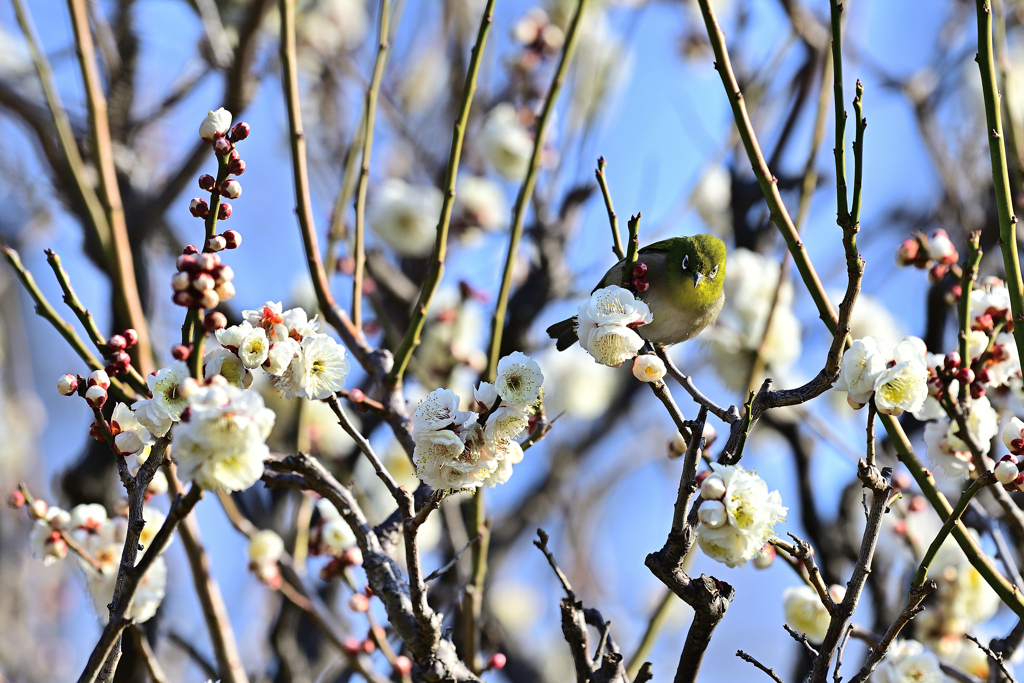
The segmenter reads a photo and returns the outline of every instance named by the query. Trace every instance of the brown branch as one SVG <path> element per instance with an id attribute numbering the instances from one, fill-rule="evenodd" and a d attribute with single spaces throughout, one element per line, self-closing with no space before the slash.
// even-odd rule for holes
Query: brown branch
<path id="1" fill-rule="evenodd" d="M 760 662 L 755 658 L 742 650 L 737 650 L 736 656 L 745 661 L 751 664 L 766 674 L 774 681 L 777 683 L 784 683 L 782 679 L 776 674 L 773 668 L 770 668 Z"/>

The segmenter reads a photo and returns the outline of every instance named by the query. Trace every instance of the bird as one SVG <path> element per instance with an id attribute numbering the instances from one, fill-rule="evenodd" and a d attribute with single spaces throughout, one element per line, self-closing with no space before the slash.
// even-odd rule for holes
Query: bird
<path id="1" fill-rule="evenodd" d="M 723 287 L 727 255 L 725 243 L 713 235 L 700 234 L 659 241 L 639 249 L 637 263 L 646 265 L 646 272 L 641 273 L 639 287 L 634 284 L 637 298 L 647 304 L 653 316 L 653 322 L 637 328 L 638 335 L 656 346 L 669 346 L 691 339 L 716 320 L 723 307 L 725 298 Z M 556 348 L 561 352 L 578 341 L 575 316 L 556 323 L 547 328 L 548 335 L 557 341 Z M 610 269 L 593 291 L 609 286 L 622 284 L 623 259 Z M 644 271 L 643 267 L 635 267 L 634 272 Z M 650 285 L 642 292 L 644 284 Z"/>

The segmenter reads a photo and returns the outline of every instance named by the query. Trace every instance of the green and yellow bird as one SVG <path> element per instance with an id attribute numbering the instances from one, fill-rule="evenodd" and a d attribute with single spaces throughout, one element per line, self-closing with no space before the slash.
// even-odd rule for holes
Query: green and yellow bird
<path id="1" fill-rule="evenodd" d="M 636 288 L 637 298 L 647 304 L 653 316 L 653 321 L 636 329 L 640 336 L 653 344 L 666 346 L 691 339 L 716 320 L 723 306 L 725 297 L 723 289 L 727 253 L 725 245 L 719 238 L 706 234 L 673 238 L 654 243 L 639 250 L 638 262 L 646 265 L 645 278 L 650 287 L 641 292 Z M 564 350 L 578 341 L 574 317 L 554 324 L 547 329 L 549 336 L 557 341 L 557 350 Z M 622 285 L 622 260 L 608 271 L 594 290 L 614 285 Z"/>

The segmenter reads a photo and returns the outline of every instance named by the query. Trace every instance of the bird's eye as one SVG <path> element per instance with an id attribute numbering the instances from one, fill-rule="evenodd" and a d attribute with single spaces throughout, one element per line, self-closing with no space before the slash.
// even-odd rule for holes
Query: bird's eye
<path id="1" fill-rule="evenodd" d="M 719 271 L 719 265 L 716 265 L 713 270 L 709 273 L 708 277 L 712 279 L 715 278 Z"/>
<path id="2" fill-rule="evenodd" d="M 684 257 L 682 263 L 682 269 L 684 270 L 688 270 L 688 255 L 684 255 Z"/>

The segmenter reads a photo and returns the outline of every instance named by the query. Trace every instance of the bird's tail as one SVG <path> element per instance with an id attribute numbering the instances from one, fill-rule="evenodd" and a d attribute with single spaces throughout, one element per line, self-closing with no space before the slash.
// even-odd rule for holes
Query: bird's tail
<path id="1" fill-rule="evenodd" d="M 578 340 L 574 318 L 569 318 L 552 325 L 546 330 L 550 338 L 557 340 L 556 347 L 558 351 L 562 351 L 568 348 Z"/>

